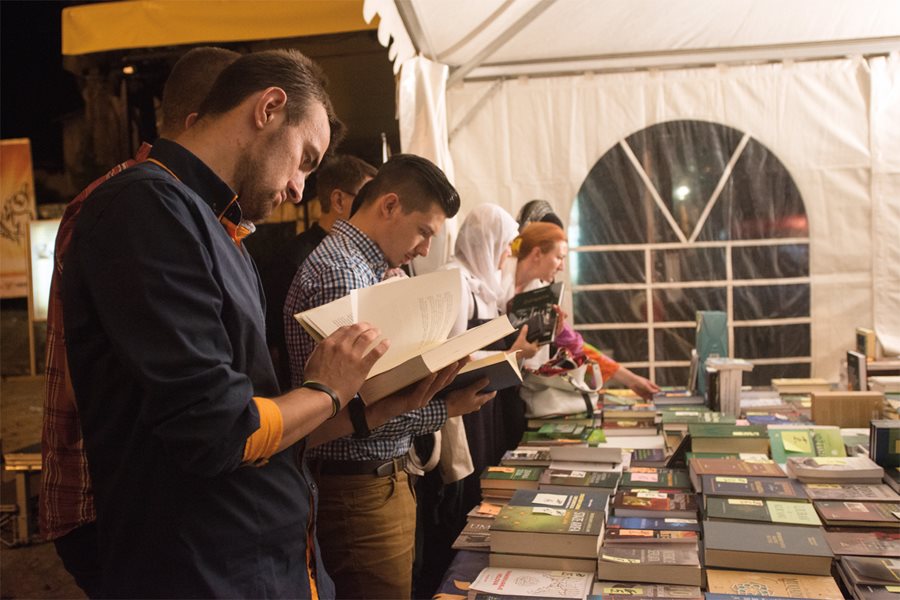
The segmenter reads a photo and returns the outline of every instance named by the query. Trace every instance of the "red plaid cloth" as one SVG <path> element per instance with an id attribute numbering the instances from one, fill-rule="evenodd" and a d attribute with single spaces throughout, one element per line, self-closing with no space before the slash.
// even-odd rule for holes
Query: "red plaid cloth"
<path id="1" fill-rule="evenodd" d="M 67 206 L 56 238 L 54 268 L 51 283 L 47 327 L 46 391 L 43 416 L 42 447 L 43 464 L 41 481 L 39 517 L 41 533 L 49 540 L 56 539 L 83 525 L 94 521 L 96 516 L 86 456 L 84 452 L 77 408 L 70 380 L 65 345 L 61 281 L 64 257 L 70 243 L 83 203 L 99 185 L 129 167 L 146 159 L 151 149 L 151 145 L 144 143 L 139 149 L 135 158 L 118 165 L 89 185 Z"/>

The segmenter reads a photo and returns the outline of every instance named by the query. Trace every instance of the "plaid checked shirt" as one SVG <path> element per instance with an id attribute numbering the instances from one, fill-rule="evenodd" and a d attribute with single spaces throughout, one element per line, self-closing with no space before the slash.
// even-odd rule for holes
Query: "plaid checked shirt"
<path id="1" fill-rule="evenodd" d="M 293 318 L 293 314 L 322 305 L 348 295 L 352 290 L 370 286 L 381 281 L 388 267 L 385 256 L 376 243 L 347 221 L 336 221 L 330 234 L 305 261 L 295 276 L 288 293 L 284 308 L 285 335 L 290 361 L 292 387 L 303 383 L 303 368 L 315 345 L 314 341 Z M 441 428 L 448 416 L 444 399 L 434 398 L 427 406 L 398 416 L 372 431 L 371 436 L 363 440 L 343 437 L 308 451 L 310 457 L 338 460 L 385 460 L 406 455 L 415 436 L 433 432 Z"/>
<path id="2" fill-rule="evenodd" d="M 146 159 L 152 147 L 145 143 L 139 149 L 134 159 L 121 163 L 93 182 L 68 204 L 57 235 L 47 321 L 46 393 L 44 403 L 42 437 L 42 474 L 39 498 L 39 521 L 41 533 L 49 540 L 58 538 L 81 526 L 96 521 L 95 506 L 76 403 L 69 376 L 69 369 L 66 355 L 61 284 L 64 257 L 70 243 L 83 203 L 99 185 L 133 165 Z"/>

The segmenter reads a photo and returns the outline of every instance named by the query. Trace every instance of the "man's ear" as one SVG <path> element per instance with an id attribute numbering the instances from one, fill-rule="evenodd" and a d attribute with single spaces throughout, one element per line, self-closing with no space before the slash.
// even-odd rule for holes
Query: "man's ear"
<path id="1" fill-rule="evenodd" d="M 189 129 L 197 120 L 198 116 L 198 112 L 191 112 L 185 119 L 184 126 L 184 130 Z"/>
<path id="2" fill-rule="evenodd" d="M 396 193 L 388 192 L 379 198 L 380 211 L 383 216 L 390 218 L 401 211 L 401 207 L 399 197 Z"/>
<path id="3" fill-rule="evenodd" d="M 340 189 L 335 188 L 330 192 L 330 199 L 331 213 L 334 213 L 343 216 L 349 213 L 349 206 L 346 206 L 344 202 L 344 196 Z"/>
<path id="4" fill-rule="evenodd" d="M 278 87 L 269 87 L 259 94 L 256 101 L 253 105 L 253 115 L 254 125 L 260 129 L 271 123 L 277 114 L 285 109 L 287 98 L 286 92 L 282 89 Z"/>

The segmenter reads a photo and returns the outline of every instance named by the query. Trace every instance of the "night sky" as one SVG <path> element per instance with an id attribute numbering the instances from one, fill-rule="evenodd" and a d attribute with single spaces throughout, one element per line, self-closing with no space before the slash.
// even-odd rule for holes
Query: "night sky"
<path id="1" fill-rule="evenodd" d="M 0 138 L 31 137 L 34 168 L 55 172 L 63 169 L 62 145 L 62 116 L 82 110 L 83 105 L 75 77 L 63 69 L 61 53 L 61 12 L 63 8 L 85 3 L 69 1 L 0 0 L 0 98 Z"/>

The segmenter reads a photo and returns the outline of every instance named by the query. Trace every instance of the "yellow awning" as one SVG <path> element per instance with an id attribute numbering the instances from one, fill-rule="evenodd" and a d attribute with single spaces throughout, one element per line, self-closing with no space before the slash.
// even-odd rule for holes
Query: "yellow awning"
<path id="1" fill-rule="evenodd" d="M 363 18 L 363 0 L 131 0 L 75 6 L 62 11 L 62 55 L 77 55 L 114 50 L 202 43 L 217 43 L 297 37 L 375 29 L 377 24 L 366 24 Z"/>

